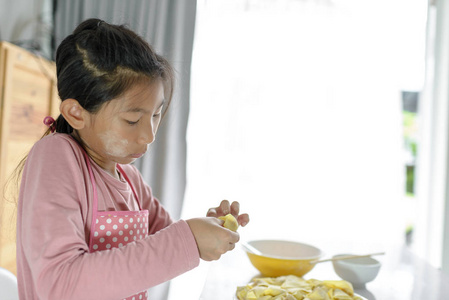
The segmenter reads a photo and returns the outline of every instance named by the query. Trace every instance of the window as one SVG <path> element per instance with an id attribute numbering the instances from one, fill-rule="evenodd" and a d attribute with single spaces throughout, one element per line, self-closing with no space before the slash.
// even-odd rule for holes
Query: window
<path id="1" fill-rule="evenodd" d="M 312 242 L 331 237 L 344 239 L 383 242 L 387 238 L 393 242 L 402 239 L 406 224 L 401 214 L 405 190 L 404 154 L 402 137 L 402 90 L 418 90 L 422 87 L 426 1 L 363 2 L 357 1 L 291 1 L 199 1 L 193 63 L 191 106 L 188 134 L 188 182 L 184 215 L 196 215 L 199 207 L 207 208 L 224 198 L 240 201 L 242 210 L 252 214 L 251 224 L 244 230 L 246 238 L 279 237 Z"/>
<path id="2" fill-rule="evenodd" d="M 409 205 L 405 196 L 406 179 L 402 121 L 402 91 L 420 91 L 423 83 L 426 1 L 354 1 L 350 0 L 206 1 L 198 1 L 198 9 L 192 73 L 191 109 L 188 132 L 188 180 L 183 217 L 192 217 L 225 199 L 241 202 L 241 210 L 250 214 L 251 221 L 247 228 L 240 229 L 242 239 L 277 238 L 296 240 L 321 246 L 328 255 L 342 251 L 350 244 L 353 250 L 383 250 L 390 245 L 404 243 L 407 223 L 403 205 Z"/>

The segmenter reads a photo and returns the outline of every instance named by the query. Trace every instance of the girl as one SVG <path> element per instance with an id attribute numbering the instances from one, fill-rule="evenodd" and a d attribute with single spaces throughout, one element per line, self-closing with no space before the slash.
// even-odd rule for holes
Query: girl
<path id="1" fill-rule="evenodd" d="M 59 95 L 61 99 L 60 114 L 56 121 L 47 116 L 45 120 L 51 131 L 33 146 L 24 165 L 18 205 L 17 243 L 18 280 L 20 299 L 148 299 L 146 289 L 170 279 L 197 266 L 200 258 L 207 261 L 219 259 L 221 255 L 234 248 L 239 239 L 239 234 L 222 227 L 223 221 L 216 218 L 231 212 L 243 227 L 250 220 L 247 214 L 239 214 L 239 204 L 223 200 L 219 206 L 208 211 L 207 217 L 173 221 L 145 183 L 136 168 L 130 164 L 145 153 L 155 138 L 159 123 L 169 104 L 173 93 L 173 71 L 166 60 L 154 52 L 144 40 L 125 27 L 113 25 L 97 19 L 89 19 L 78 26 L 73 33 L 63 40 L 56 53 L 56 60 Z"/>

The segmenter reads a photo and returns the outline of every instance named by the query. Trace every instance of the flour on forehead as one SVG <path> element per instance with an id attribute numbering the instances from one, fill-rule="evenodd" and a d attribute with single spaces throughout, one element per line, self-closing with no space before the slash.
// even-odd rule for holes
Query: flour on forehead
<path id="1" fill-rule="evenodd" d="M 126 157 L 128 153 L 127 152 L 128 141 L 119 136 L 112 131 L 107 131 L 103 133 L 99 135 L 99 136 L 103 143 L 105 147 L 106 153 L 109 155 L 117 157 Z"/>

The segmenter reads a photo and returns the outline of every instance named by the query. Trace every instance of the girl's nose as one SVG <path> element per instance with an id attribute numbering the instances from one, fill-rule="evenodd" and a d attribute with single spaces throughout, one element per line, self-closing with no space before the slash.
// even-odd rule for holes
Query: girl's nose
<path id="1" fill-rule="evenodd" d="M 138 142 L 141 144 L 150 144 L 155 140 L 156 132 L 156 131 L 153 126 L 149 126 L 146 128 L 142 129 L 140 133 Z"/>

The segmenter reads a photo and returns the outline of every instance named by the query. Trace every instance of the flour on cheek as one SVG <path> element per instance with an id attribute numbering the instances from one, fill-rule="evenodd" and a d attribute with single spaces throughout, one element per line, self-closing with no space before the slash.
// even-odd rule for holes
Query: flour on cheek
<path id="1" fill-rule="evenodd" d="M 128 155 L 127 151 L 128 141 L 117 135 L 114 132 L 108 131 L 100 135 L 100 139 L 101 139 L 104 145 L 105 149 L 105 151 L 108 155 L 116 157 L 125 157 Z"/>

